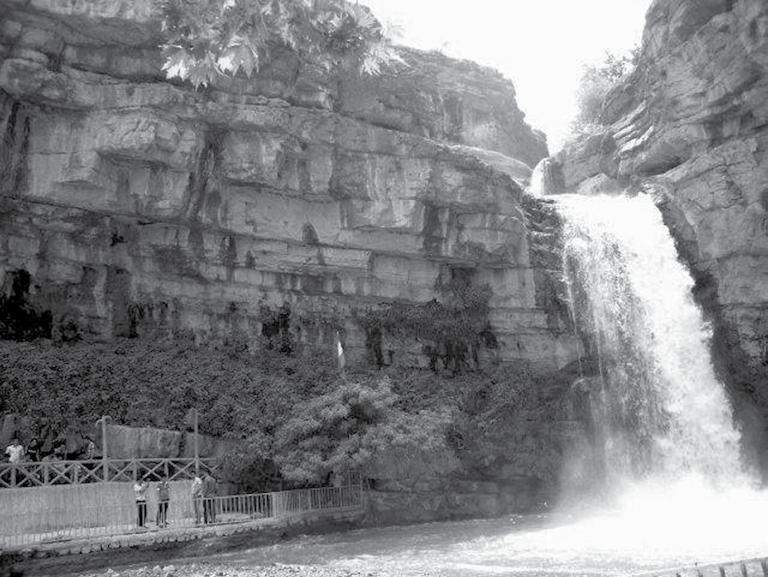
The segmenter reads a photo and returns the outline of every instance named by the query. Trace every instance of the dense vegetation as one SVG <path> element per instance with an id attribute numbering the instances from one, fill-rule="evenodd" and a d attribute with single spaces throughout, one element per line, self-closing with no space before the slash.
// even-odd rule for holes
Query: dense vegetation
<path id="1" fill-rule="evenodd" d="M 450 370 L 455 375 L 468 368 L 478 366 L 478 352 L 481 345 L 493 348 L 497 345 L 488 320 L 489 304 L 492 293 L 489 285 L 475 285 L 470 278 L 459 275 L 447 283 L 435 287 L 439 297 L 425 303 L 411 303 L 395 302 L 376 309 L 368 309 L 358 313 L 358 321 L 366 331 L 367 346 L 376 365 L 381 367 L 385 364 L 383 342 L 385 336 L 403 339 L 411 338 L 418 342 L 431 343 L 424 346 L 424 351 L 430 359 L 430 368 L 434 371 L 443 368 Z M 440 360 L 443 367 L 437 367 Z"/>
<path id="2" fill-rule="evenodd" d="M 244 440 L 241 450 L 228 461 L 227 476 L 249 490 L 273 489 L 278 484 L 325 483 L 330 472 L 356 470 L 375 477 L 375 470 L 409 463 L 446 474 L 460 466 L 464 472 L 481 471 L 494 451 L 507 452 L 521 423 L 532 417 L 545 420 L 559 417 L 557 390 L 567 385 L 572 376 L 542 375 L 522 365 L 464 373 L 451 377 L 417 369 L 351 370 L 345 379 L 338 375 L 332 350 L 285 354 L 263 346 L 256 355 L 236 344 L 217 346 L 196 346 L 191 342 L 155 342 L 131 338 L 108 344 L 78 343 L 55 345 L 50 341 L 0 342 L 0 414 L 13 412 L 32 416 L 34 420 L 50 419 L 55 427 L 90 427 L 102 414 L 110 414 L 117 423 L 183 429 L 189 408 L 198 407 L 201 417 L 201 432 Z M 540 454 L 531 472 L 557 460 Z M 399 458 L 381 463 L 380 456 L 396 454 Z"/>
<path id="3" fill-rule="evenodd" d="M 384 65 L 401 60 L 387 39 L 379 22 L 365 6 L 344 0 L 164 0 L 159 4 L 165 40 L 162 47 L 166 61 L 164 67 L 169 77 L 178 77 L 190 81 L 195 87 L 209 85 L 220 75 L 235 75 L 239 72 L 249 76 L 268 60 L 276 49 L 285 48 L 293 52 L 302 60 L 324 68 L 346 65 L 366 74 L 377 74 Z"/>
<path id="4" fill-rule="evenodd" d="M 601 117 L 604 103 L 606 98 L 612 89 L 616 86 L 634 70 L 639 56 L 639 48 L 636 47 L 629 55 L 618 55 L 607 53 L 601 64 L 585 66 L 577 90 L 577 101 L 578 111 L 577 116 L 571 127 L 573 135 L 590 134 L 603 123 Z"/>

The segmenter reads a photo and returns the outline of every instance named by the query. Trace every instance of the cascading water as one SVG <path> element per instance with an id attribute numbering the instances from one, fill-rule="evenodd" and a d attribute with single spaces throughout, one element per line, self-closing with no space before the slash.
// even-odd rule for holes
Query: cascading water
<path id="1" fill-rule="evenodd" d="M 608 480 L 673 479 L 696 476 L 722 488 L 745 482 L 746 478 L 740 457 L 740 434 L 734 425 L 730 404 L 721 383 L 715 377 L 709 351 L 709 331 L 692 297 L 693 279 L 677 258 L 674 242 L 652 200 L 644 195 L 591 197 L 565 195 L 558 198 L 559 211 L 563 218 L 564 265 L 579 328 L 590 335 L 599 361 L 602 389 L 592 393 L 598 416 Z"/>
<path id="2" fill-rule="evenodd" d="M 575 323 L 595 343 L 591 354 L 599 356 L 602 388 L 593 392 L 604 445 L 604 460 L 613 497 L 584 508 L 556 511 L 549 515 L 371 530 L 303 540 L 243 553 L 238 561 L 262 565 L 278 562 L 319 564 L 347 571 L 455 577 L 483 577 L 648 576 L 668 572 L 689 575 L 715 575 L 717 570 L 682 567 L 768 556 L 768 535 L 763 526 L 768 513 L 768 494 L 753 489 L 739 457 L 739 437 L 725 392 L 715 377 L 708 350 L 708 330 L 691 296 L 692 280 L 676 256 L 673 241 L 649 197 L 557 197 L 557 202 L 564 224 L 565 261 Z M 749 575 L 762 574 L 754 562 Z"/>

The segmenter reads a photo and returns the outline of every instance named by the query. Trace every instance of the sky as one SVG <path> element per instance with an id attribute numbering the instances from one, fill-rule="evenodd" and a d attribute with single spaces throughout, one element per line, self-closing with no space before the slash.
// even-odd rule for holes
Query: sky
<path id="1" fill-rule="evenodd" d="M 360 0 L 371 8 L 380 21 L 400 26 L 401 31 L 397 43 L 427 50 L 437 49 L 449 56 L 471 60 L 497 69 L 514 83 L 519 106 L 526 115 L 527 123 L 547 133 L 550 152 L 558 151 L 569 131 L 569 126 L 576 113 L 576 89 L 584 65 L 602 63 L 605 52 L 624 53 L 640 42 L 647 8 L 650 0 Z"/>

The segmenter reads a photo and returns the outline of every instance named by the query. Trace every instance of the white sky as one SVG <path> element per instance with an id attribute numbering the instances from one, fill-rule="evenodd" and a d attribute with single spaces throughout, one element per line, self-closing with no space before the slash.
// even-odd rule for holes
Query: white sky
<path id="1" fill-rule="evenodd" d="M 575 90 L 584 64 L 601 63 L 606 50 L 616 53 L 628 51 L 641 40 L 645 13 L 652 0 L 359 0 L 369 6 L 382 22 L 400 25 L 402 33 L 398 43 L 423 49 L 439 49 L 447 55 L 471 60 L 497 69 L 514 82 L 519 106 L 526 115 L 527 123 L 547 133 L 550 152 L 556 152 L 567 135 L 570 123 L 575 115 Z"/>

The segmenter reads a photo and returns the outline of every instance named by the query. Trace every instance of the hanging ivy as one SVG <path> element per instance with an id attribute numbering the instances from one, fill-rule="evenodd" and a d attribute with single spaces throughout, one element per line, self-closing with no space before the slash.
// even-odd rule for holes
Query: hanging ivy
<path id="1" fill-rule="evenodd" d="M 478 351 L 481 344 L 495 349 L 496 343 L 488 321 L 489 303 L 492 292 L 488 285 L 476 285 L 466 278 L 459 277 L 437 287 L 439 297 L 425 303 L 415 303 L 394 302 L 377 309 L 368 309 L 357 313 L 357 320 L 366 332 L 367 346 L 377 365 L 382 366 L 386 363 L 382 346 L 384 335 L 390 335 L 396 338 L 411 338 L 423 343 L 423 350 L 430 358 L 430 368 L 436 371 L 441 360 L 444 367 L 457 373 L 478 362 Z"/>

